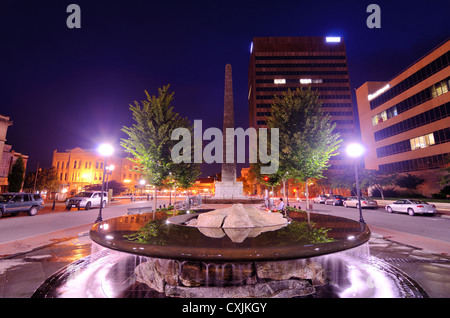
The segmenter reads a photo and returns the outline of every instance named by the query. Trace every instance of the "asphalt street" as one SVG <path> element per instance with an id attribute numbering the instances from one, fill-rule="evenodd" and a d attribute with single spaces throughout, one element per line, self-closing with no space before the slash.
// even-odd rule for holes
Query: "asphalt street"
<path id="1" fill-rule="evenodd" d="M 0 219 L 0 244 L 5 243 L 52 232 L 78 226 L 93 224 L 97 218 L 99 212 L 99 208 L 93 208 L 87 211 L 83 209 L 78 210 L 74 208 L 70 211 L 65 210 L 63 204 L 59 204 L 54 211 L 50 209 L 51 204 L 46 204 L 45 208 L 39 211 L 37 215 L 33 216 L 29 216 L 25 213 L 21 213 L 17 216 L 7 215 Z M 148 201 L 144 200 L 131 202 L 128 200 L 125 202 L 120 202 L 114 203 L 102 210 L 103 220 L 127 214 L 128 207 L 153 206 L 153 201 Z M 158 198 L 157 205 L 168 204 L 169 200 L 164 198 Z"/>
<path id="2" fill-rule="evenodd" d="M 450 219 L 441 217 L 438 215 L 433 216 L 429 215 L 419 215 L 411 216 L 405 213 L 389 213 L 383 208 L 376 209 L 362 209 L 363 217 L 366 223 L 370 226 L 392 230 L 421 236 L 450 243 Z M 347 218 L 359 221 L 359 211 L 355 208 L 347 208 L 340 206 L 335 206 L 320 204 L 313 204 L 313 211 L 319 213 L 330 214 Z M 306 203 L 302 202 L 300 204 L 302 208 L 305 208 Z"/>

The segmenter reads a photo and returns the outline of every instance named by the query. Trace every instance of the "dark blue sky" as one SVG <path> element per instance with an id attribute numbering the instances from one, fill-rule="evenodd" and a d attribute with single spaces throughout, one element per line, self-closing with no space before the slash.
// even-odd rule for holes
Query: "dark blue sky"
<path id="1" fill-rule="evenodd" d="M 169 83 L 175 93 L 174 106 L 176 111 L 192 120 L 203 119 L 203 128 L 222 126 L 224 71 L 226 63 L 231 63 L 233 68 L 235 122 L 237 127 L 248 128 L 247 82 L 250 44 L 253 36 L 317 36 L 334 35 L 343 37 L 346 44 L 351 84 L 354 90 L 366 81 L 388 80 L 450 36 L 450 1 L 380 1 L 376 0 L 332 1 L 249 0 L 167 1 L 100 1 L 96 0 L 42 1 L 0 0 L 0 114 L 10 116 L 14 123 L 8 130 L 7 141 L 17 151 L 29 155 L 28 171 L 34 170 L 38 161 L 44 167 L 50 167 L 53 149 L 61 151 L 75 147 L 94 148 L 100 142 L 107 140 L 119 146 L 119 139 L 125 136 L 120 131 L 121 126 L 133 124 L 128 105 L 145 97 L 144 89 L 156 95 L 157 88 Z M 68 29 L 66 8 L 71 2 L 81 6 L 81 29 Z M 371 2 L 381 6 L 381 29 L 368 29 L 366 8 Z M 204 175 L 212 173 L 218 167 L 205 167 Z"/>

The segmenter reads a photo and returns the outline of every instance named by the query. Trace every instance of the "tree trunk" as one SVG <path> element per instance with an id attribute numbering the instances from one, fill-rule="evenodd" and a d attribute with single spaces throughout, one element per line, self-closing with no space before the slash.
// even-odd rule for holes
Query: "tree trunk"
<path id="1" fill-rule="evenodd" d="M 154 196 L 154 204 L 153 215 L 153 219 L 155 219 L 155 215 L 157 207 L 157 188 L 155 185 Z"/>
<path id="2" fill-rule="evenodd" d="M 310 222 L 310 217 L 309 204 L 309 200 L 308 183 L 308 178 L 305 182 L 305 186 L 306 202 L 306 209 L 305 209 L 307 213 L 308 225 Z"/>
<path id="3" fill-rule="evenodd" d="M 384 200 L 384 196 L 383 189 L 380 187 L 379 189 L 382 199 L 383 200 Z"/>

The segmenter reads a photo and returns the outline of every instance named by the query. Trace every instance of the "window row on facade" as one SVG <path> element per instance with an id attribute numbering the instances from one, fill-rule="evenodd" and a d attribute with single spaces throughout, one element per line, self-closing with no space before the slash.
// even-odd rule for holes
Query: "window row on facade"
<path id="1" fill-rule="evenodd" d="M 417 149 L 424 148 L 434 145 L 450 142 L 450 128 L 446 128 L 426 135 L 420 136 L 413 138 L 405 140 L 392 144 L 377 148 L 376 150 L 378 159 L 380 158 Z"/>
<path id="2" fill-rule="evenodd" d="M 353 125 L 354 123 L 354 121 L 352 120 L 332 120 L 332 123 L 335 123 L 339 125 Z M 260 117 L 269 117 L 273 114 L 270 112 L 257 112 L 257 116 Z"/>
<path id="3" fill-rule="evenodd" d="M 343 55 L 298 55 L 296 56 L 255 56 L 256 61 L 257 60 L 327 60 L 331 59 L 340 60 L 345 60 L 347 56 Z"/>
<path id="4" fill-rule="evenodd" d="M 319 95 L 318 99 L 350 99 L 351 97 L 351 95 Z M 275 97 L 272 95 L 260 95 L 256 96 L 256 99 L 263 100 L 267 100 L 272 99 Z M 283 98 L 283 96 L 282 95 L 278 95 L 279 98 Z"/>
<path id="5" fill-rule="evenodd" d="M 372 125 L 374 126 L 391 118 L 396 116 L 429 100 L 437 97 L 448 92 L 450 85 L 450 77 L 433 85 L 412 96 L 393 106 L 384 111 L 379 113 L 372 117 Z"/>
<path id="6" fill-rule="evenodd" d="M 93 173 L 91 177 L 91 175 L 82 174 L 79 172 L 72 172 L 70 181 L 69 179 L 68 181 L 68 173 L 66 172 L 60 172 L 59 177 L 59 181 L 67 181 L 84 182 L 88 182 L 92 179 L 91 178 L 95 181 L 101 181 L 102 179 L 102 173 Z"/>
<path id="7" fill-rule="evenodd" d="M 348 71 L 258 71 L 260 72 L 256 72 L 256 76 L 299 76 L 306 75 L 304 76 L 311 75 L 348 75 Z"/>
<path id="8" fill-rule="evenodd" d="M 265 64 L 255 64 L 256 69 L 257 68 L 322 68 L 329 67 L 327 68 L 343 67 L 347 67 L 347 63 L 269 63 Z"/>
<path id="9" fill-rule="evenodd" d="M 300 87 L 258 87 L 257 86 L 256 91 L 289 91 L 287 90 L 295 91 L 295 90 Z M 313 91 L 350 91 L 350 87 L 311 87 L 312 92 Z"/>
<path id="10" fill-rule="evenodd" d="M 388 90 L 382 94 L 370 101 L 370 106 L 371 110 L 375 109 L 386 102 L 417 84 L 422 81 L 440 71 L 446 67 L 450 65 L 450 50 L 419 70 Z"/>
<path id="11" fill-rule="evenodd" d="M 350 108 L 352 107 L 351 103 L 322 103 L 322 107 L 327 108 Z M 271 104 L 263 103 L 259 104 L 256 104 L 256 108 L 271 108 L 272 106 Z"/>
<path id="12" fill-rule="evenodd" d="M 56 164 L 56 169 L 68 169 L 69 167 L 69 161 L 58 161 Z M 82 167 L 82 161 L 80 160 L 74 160 L 73 163 L 73 169 L 81 169 Z M 84 164 L 84 169 L 91 169 L 93 165 L 92 166 L 92 161 L 85 161 Z M 103 169 L 103 162 L 101 161 L 96 161 L 95 164 L 95 169 Z"/>
<path id="13" fill-rule="evenodd" d="M 349 82 L 348 78 L 341 78 L 337 79 L 308 79 L 313 83 L 347 83 Z M 275 82 L 279 79 L 256 79 L 256 83 L 259 84 L 271 84 L 273 83 L 278 84 Z M 304 84 L 301 82 L 306 80 L 297 78 L 293 79 L 286 78 L 285 80 L 284 78 L 285 84 L 294 83 L 300 83 Z"/>
<path id="14" fill-rule="evenodd" d="M 450 154 L 449 152 L 441 154 L 419 158 L 402 161 L 385 164 L 379 165 L 379 170 L 386 174 L 393 173 L 400 173 L 432 169 L 436 169 L 442 167 L 446 164 L 446 160 Z"/>
<path id="15" fill-rule="evenodd" d="M 375 141 L 379 141 L 404 132 L 413 129 L 433 122 L 441 119 L 446 118 L 450 115 L 450 102 L 441 105 L 434 108 L 412 117 L 393 125 L 376 132 L 374 134 Z"/>

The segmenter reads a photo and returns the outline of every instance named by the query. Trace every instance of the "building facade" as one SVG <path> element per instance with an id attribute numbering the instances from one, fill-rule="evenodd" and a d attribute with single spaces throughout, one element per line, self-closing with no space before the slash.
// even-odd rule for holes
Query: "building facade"
<path id="1" fill-rule="evenodd" d="M 298 88 L 308 86 L 317 91 L 324 111 L 330 114 L 332 119 L 336 124 L 335 132 L 340 134 L 343 141 L 340 149 L 344 148 L 346 143 L 354 141 L 358 135 L 355 129 L 352 101 L 345 45 L 343 39 L 338 37 L 259 37 L 252 40 L 250 57 L 248 89 L 249 111 L 249 127 L 259 128 L 266 127 L 266 119 L 271 116 L 271 106 L 274 95 L 280 96 L 289 89 L 294 90 Z M 353 163 L 343 153 L 330 159 L 331 169 L 340 170 L 349 168 Z"/>
<path id="2" fill-rule="evenodd" d="M 448 93 L 450 86 L 450 40 L 449 39 L 387 82 L 366 82 L 356 90 L 362 141 L 367 149 L 365 156 L 365 168 L 370 169 L 376 169 L 386 173 L 407 173 L 414 174 L 424 177 L 425 183 L 418 189 L 426 196 L 439 192 L 440 187 L 437 183 L 440 175 L 439 168 L 445 166 L 446 160 L 450 153 L 450 93 Z"/>
<path id="3" fill-rule="evenodd" d="M 5 143 L 8 127 L 12 125 L 13 123 L 8 116 L 0 115 L 0 193 L 8 192 L 8 176 L 10 172 L 12 167 L 18 158 L 22 157 L 24 164 L 25 171 L 26 169 L 28 158 L 28 156 L 22 154 L 14 151 L 11 145 Z"/>
<path id="4" fill-rule="evenodd" d="M 102 182 L 105 158 L 100 155 L 96 150 L 86 150 L 77 147 L 63 152 L 53 151 L 52 166 L 56 168 L 58 181 L 61 187 L 58 192 L 70 193 L 76 193 L 82 190 L 86 185 L 99 184 Z M 123 156 L 117 155 L 113 155 L 107 158 L 107 167 L 114 166 L 113 170 L 109 170 L 108 181 L 114 180 L 120 182 L 132 192 L 143 187 L 140 183 L 141 177 L 139 173 L 133 170 L 139 168 L 132 162 Z"/>

